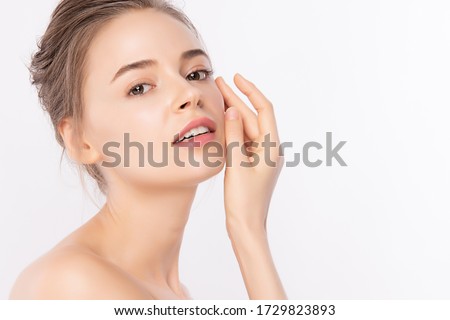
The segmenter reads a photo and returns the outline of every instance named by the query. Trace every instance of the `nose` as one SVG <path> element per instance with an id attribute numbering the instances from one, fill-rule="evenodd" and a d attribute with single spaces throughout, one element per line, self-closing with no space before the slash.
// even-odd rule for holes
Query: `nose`
<path id="1" fill-rule="evenodd" d="M 174 103 L 173 104 L 173 112 L 179 112 L 183 111 L 188 108 L 197 107 L 202 107 L 203 102 L 202 99 L 202 95 L 200 89 L 194 85 L 191 81 L 186 80 L 185 78 L 179 77 L 176 82 L 177 86 Z"/>

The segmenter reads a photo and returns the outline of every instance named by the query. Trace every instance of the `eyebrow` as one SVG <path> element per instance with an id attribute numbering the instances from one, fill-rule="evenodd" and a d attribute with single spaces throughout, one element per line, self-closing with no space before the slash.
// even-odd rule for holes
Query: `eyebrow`
<path id="1" fill-rule="evenodd" d="M 142 60 L 131 63 L 123 66 L 117 71 L 115 75 L 111 81 L 111 83 L 121 76 L 127 72 L 134 70 L 148 68 L 158 64 L 157 60 L 149 59 L 145 59 L 147 60 Z M 198 56 L 205 56 L 211 64 L 211 60 L 205 51 L 201 49 L 193 49 L 183 52 L 180 57 L 180 60 L 183 61 L 192 59 Z"/>

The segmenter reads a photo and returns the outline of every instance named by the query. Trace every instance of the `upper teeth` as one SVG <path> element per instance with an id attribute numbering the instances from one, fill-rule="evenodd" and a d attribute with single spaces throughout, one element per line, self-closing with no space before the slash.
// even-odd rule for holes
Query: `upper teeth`
<path id="1" fill-rule="evenodd" d="M 191 130 L 186 133 L 185 134 L 182 138 L 177 141 L 177 142 L 182 141 L 182 140 L 191 138 L 191 137 L 210 132 L 210 131 L 207 127 L 203 126 L 199 126 L 199 127 L 191 129 Z"/>

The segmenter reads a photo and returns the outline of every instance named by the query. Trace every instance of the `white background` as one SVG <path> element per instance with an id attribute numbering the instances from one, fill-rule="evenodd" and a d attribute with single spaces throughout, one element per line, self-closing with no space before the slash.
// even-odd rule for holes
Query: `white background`
<path id="1" fill-rule="evenodd" d="M 216 73 L 229 81 L 235 72 L 240 72 L 258 85 L 275 106 L 281 140 L 294 142 L 293 150 L 286 152 L 286 160 L 293 160 L 293 152 L 302 152 L 302 146 L 311 140 L 325 144 L 325 132 L 332 131 L 335 142 L 348 141 L 340 153 L 349 166 L 309 168 L 302 164 L 293 168 L 284 168 L 272 199 L 268 224 L 272 253 L 290 299 L 337 299 L 450 298 L 450 153 L 449 149 L 450 65 L 450 3 L 446 1 L 349 1 L 301 1 L 235 0 L 221 1 L 187 0 L 175 2 L 185 9 L 200 31 L 215 65 Z M 30 84 L 26 66 L 39 38 L 43 33 L 57 0 L 25 1 L 5 1 L 0 12 L 1 66 L 0 89 L 0 299 L 6 299 L 13 282 L 21 270 L 93 215 L 103 201 L 91 191 L 94 203 L 83 190 L 76 172 L 64 161 L 59 164 L 61 150 L 55 141 L 50 122 L 39 106 L 35 89 Z M 246 299 L 246 291 L 224 227 L 222 174 L 201 185 L 192 210 L 181 254 L 181 279 L 188 287 L 194 299 Z M 323 150 L 311 153 L 312 157 L 324 158 Z"/>

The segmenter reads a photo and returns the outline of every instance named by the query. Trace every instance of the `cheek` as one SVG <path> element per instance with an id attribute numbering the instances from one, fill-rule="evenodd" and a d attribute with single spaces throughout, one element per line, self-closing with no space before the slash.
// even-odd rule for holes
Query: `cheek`
<path id="1" fill-rule="evenodd" d="M 211 92 L 211 96 L 214 101 L 215 101 L 215 105 L 223 112 L 225 111 L 225 104 L 224 99 L 221 93 L 221 92 L 215 83 L 214 82 Z"/>
<path id="2" fill-rule="evenodd" d="M 149 104 L 144 102 L 141 104 L 132 106 L 133 110 L 122 115 L 122 129 L 135 135 L 138 140 L 144 143 L 152 141 L 153 142 L 161 142 L 165 140 L 164 132 L 164 118 L 165 120 L 164 108 L 162 108 L 158 105 L 147 105 Z"/>
<path id="3" fill-rule="evenodd" d="M 216 85 L 214 85 L 210 93 L 211 104 L 212 106 L 212 111 L 217 122 L 217 131 L 224 134 L 225 109 L 225 106 L 224 99 L 220 91 Z"/>
<path id="4" fill-rule="evenodd" d="M 218 127 L 221 127 L 224 121 L 224 117 L 225 107 L 224 99 L 220 91 L 214 82 L 211 86 L 205 93 L 205 101 L 207 106 L 209 106 L 209 107 L 208 111 L 212 113 L 214 116 L 214 118 L 217 122 Z"/>
<path id="5" fill-rule="evenodd" d="M 103 105 L 88 106 L 84 115 L 83 123 L 87 139 L 98 152 L 104 155 L 103 148 L 108 143 L 120 144 L 120 148 L 116 152 L 124 156 L 123 148 L 125 141 L 136 142 L 146 146 L 149 142 L 153 142 L 155 146 L 159 145 L 165 139 L 161 125 L 163 122 L 163 116 L 161 108 L 153 108 L 146 105 L 141 105 L 137 104 L 131 105 L 124 104 L 120 105 L 102 104 Z"/>

